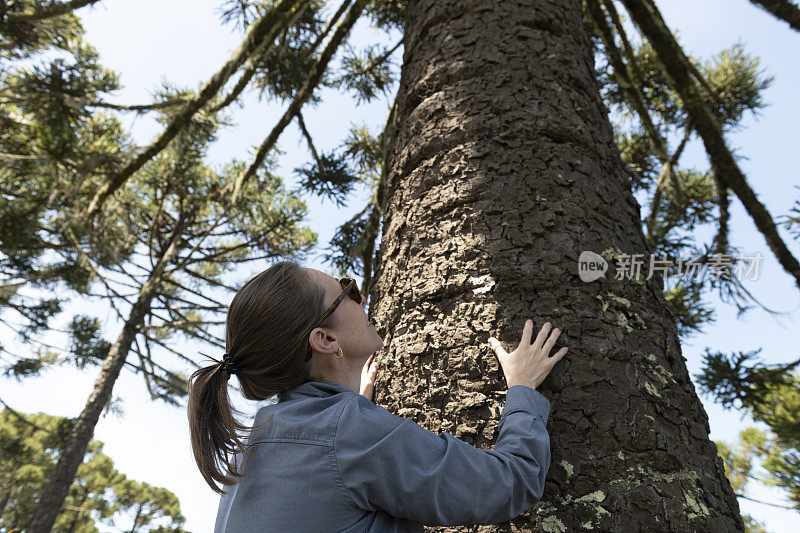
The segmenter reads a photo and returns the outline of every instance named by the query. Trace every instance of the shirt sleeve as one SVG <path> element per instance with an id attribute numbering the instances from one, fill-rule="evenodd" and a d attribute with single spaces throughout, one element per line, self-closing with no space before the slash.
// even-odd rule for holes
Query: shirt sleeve
<path id="1" fill-rule="evenodd" d="M 340 479 L 348 496 L 358 509 L 370 511 L 382 510 L 394 516 L 427 525 L 494 524 L 512 519 L 533 506 L 542 496 L 551 458 L 549 438 L 546 426 L 551 404 L 541 393 L 527 386 L 515 385 L 508 389 L 494 449 L 478 449 L 446 432 L 436 434 L 407 419 L 395 415 L 361 395 L 356 395 L 346 402 L 338 422 L 334 442 L 334 453 Z"/>

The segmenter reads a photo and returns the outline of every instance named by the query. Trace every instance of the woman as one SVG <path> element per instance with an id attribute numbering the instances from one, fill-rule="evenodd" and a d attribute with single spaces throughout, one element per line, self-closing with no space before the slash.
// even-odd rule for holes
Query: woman
<path id="1" fill-rule="evenodd" d="M 494 450 L 477 449 L 446 432 L 436 434 L 371 402 L 375 369 L 374 354 L 384 343 L 364 311 L 365 301 L 353 280 L 335 278 L 292 261 L 281 261 L 253 278 L 240 289 L 229 306 L 226 329 L 226 352 L 218 363 L 198 370 L 189 379 L 188 413 L 193 454 L 204 479 L 221 497 L 215 533 L 292 532 L 420 532 L 422 525 L 490 524 L 509 520 L 528 509 L 541 498 L 550 461 L 549 437 L 546 428 L 551 404 L 536 389 L 567 349 L 548 356 L 560 332 L 545 324 L 531 345 L 533 321 L 526 321 L 519 347 L 509 355 L 493 336 L 488 341 L 498 358 L 509 386 Z M 237 431 L 250 429 L 236 421 L 227 394 L 227 379 L 235 373 L 245 398 L 261 401 L 277 394 L 279 402 L 260 407 L 246 445 Z M 217 459 L 227 469 L 227 475 L 217 467 Z M 224 492 L 214 481 L 224 484 Z"/>

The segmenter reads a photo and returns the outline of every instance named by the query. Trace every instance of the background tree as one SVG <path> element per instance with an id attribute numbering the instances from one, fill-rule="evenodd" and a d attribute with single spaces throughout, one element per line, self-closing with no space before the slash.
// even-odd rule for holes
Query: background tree
<path id="1" fill-rule="evenodd" d="M 29 527 L 30 531 L 49 530 L 70 485 L 102 411 L 109 404 L 113 387 L 132 349 L 140 361 L 132 367 L 142 374 L 151 396 L 173 403 L 186 394 L 186 375 L 170 370 L 152 356 L 152 347 L 162 347 L 171 355 L 196 366 L 192 358 L 168 345 L 180 336 L 197 340 L 224 351 L 224 340 L 208 328 L 224 323 L 225 304 L 202 286 L 235 291 L 222 277 L 233 266 L 302 253 L 317 237 L 298 225 L 305 215 L 305 205 L 281 191 L 280 180 L 266 172 L 243 189 L 240 198 L 231 210 L 220 201 L 219 189 L 234 178 L 241 164 L 234 162 L 218 172 L 205 166 L 202 160 L 220 122 L 215 115 L 199 115 L 173 139 L 171 146 L 141 168 L 119 193 L 117 201 L 107 203 L 102 223 L 88 232 L 79 220 L 71 228 L 69 219 L 58 222 L 79 252 L 81 267 L 90 271 L 101 291 L 92 295 L 109 302 L 124 323 L 114 344 L 95 342 L 92 337 L 93 322 L 73 321 L 76 362 L 102 364 L 95 386 L 66 443 Z M 102 270 L 80 244 L 97 238 L 110 226 L 125 235 L 124 247 L 129 250 L 129 260 Z M 163 123 L 171 120 L 171 108 L 161 110 Z M 184 94 L 165 92 L 165 99 L 188 97 Z"/>
<path id="2" fill-rule="evenodd" d="M 212 175 L 207 188 L 187 186 L 174 219 L 166 206 L 156 203 L 175 193 L 176 183 L 153 188 L 150 207 L 141 202 L 140 182 L 131 183 L 139 172 L 154 164 L 162 173 L 150 178 L 159 184 L 165 175 L 172 180 L 198 160 L 194 143 L 208 144 L 213 132 L 202 126 L 204 114 L 213 115 L 234 101 L 247 83 L 239 83 L 225 96 L 216 93 L 246 60 L 251 73 L 243 73 L 242 80 L 256 73 L 261 57 L 285 60 L 295 41 L 304 41 L 303 25 L 318 31 L 321 23 L 306 10 L 311 2 L 283 2 L 264 9 L 233 56 L 196 95 L 189 92 L 148 105 L 126 106 L 106 104 L 86 98 L 88 91 L 64 91 L 63 83 L 45 84 L 46 89 L 33 94 L 12 75 L 7 81 L 11 117 L 17 111 L 34 113 L 42 108 L 31 96 L 39 96 L 55 106 L 78 108 L 77 115 L 95 117 L 85 110 L 86 106 L 138 111 L 162 110 L 166 130 L 150 146 L 111 157 L 105 152 L 94 154 L 93 163 L 81 164 L 77 173 L 64 173 L 59 165 L 71 147 L 62 147 L 53 159 L 63 183 L 44 175 L 42 184 L 30 188 L 49 191 L 47 195 L 38 194 L 31 203 L 26 181 L 13 174 L 9 182 L 15 195 L 5 213 L 9 225 L 32 203 L 40 230 L 44 219 L 53 224 L 48 228 L 66 243 L 38 243 L 43 251 L 75 253 L 87 288 L 89 278 L 102 282 L 111 303 L 124 321 L 123 331 L 113 345 L 96 338 L 100 325 L 90 317 L 75 317 L 70 324 L 74 347 L 71 351 L 79 365 L 105 358 L 94 392 L 72 432 L 31 524 L 31 530 L 50 529 L 103 407 L 108 405 L 112 386 L 134 342 L 142 364 L 132 366 L 144 375 L 152 396 L 172 401 L 184 386 L 185 379 L 154 362 L 150 354 L 151 343 L 170 350 L 164 340 L 178 332 L 221 346 L 220 340 L 203 328 L 217 322 L 203 322 L 194 310 L 222 311 L 222 304 L 193 287 L 198 281 L 231 290 L 235 289 L 218 278 L 233 264 L 298 252 L 310 245 L 312 236 L 295 228 L 296 204 L 293 200 L 274 206 L 278 190 L 264 191 L 276 182 L 264 183 L 260 173 L 280 131 L 298 112 L 326 71 L 325 67 L 365 5 L 358 1 L 332 32 L 330 41 L 311 64 L 311 76 L 300 85 L 290 111 L 259 150 L 255 161 L 244 169 L 234 161 L 227 170 L 238 174 L 228 185 L 234 194 L 216 213 L 203 213 L 210 203 L 221 198 L 218 189 L 226 180 L 206 169 L 200 170 Z M 53 8 L 34 5 L 31 10 L 12 10 L 3 22 L 26 20 L 29 32 L 53 30 L 43 22 L 64 15 L 76 20 L 70 10 L 86 4 L 72 3 Z M 32 357 L 21 357 L 7 369 L 7 374 L 19 377 L 39 372 L 49 363 L 59 362 L 52 352 L 38 352 Z M 344 11 L 340 10 L 297 57 L 306 62 Z M 122 231 L 108 248 L 115 265 L 97 260 L 98 251 L 91 247 L 99 242 L 108 243 L 107 232 Z M 62 131 L 52 135 L 77 139 L 68 114 L 58 109 L 51 112 L 63 120 Z M 34 47 L 19 30 L 7 48 L 13 52 Z M 5 249 L 10 263 L 32 243 L 13 243 Z M 37 125 L 29 120 L 14 121 L 23 136 L 36 133 Z M 140 244 L 146 244 L 151 263 L 145 266 L 134 257 Z M 139 350 L 136 333 L 147 322 L 151 322 L 143 344 L 145 352 Z M 5 159 L 13 162 L 34 160 L 34 154 L 14 153 Z M 101 268 L 132 278 L 125 283 L 105 276 Z M 58 207 L 85 210 L 90 216 L 85 221 Z M 151 309 L 156 298 L 163 298 L 166 318 Z M 34 71 L 24 80 L 35 86 L 45 75 Z M 92 226 L 93 219 L 102 204 L 105 209 L 100 225 Z M 187 226 L 207 224 L 189 237 L 183 234 Z M 270 49 L 276 44 L 276 28 L 282 29 L 277 57 Z M 130 306 L 126 313 L 118 311 L 115 300 L 122 300 Z M 171 165 L 162 165 L 170 146 L 174 146 Z M 134 265 L 146 271 L 136 277 L 127 270 Z M 113 283 L 136 289 L 133 293 L 122 293 Z M 18 284 L 8 284 L 9 305 Z M 86 58 L 69 48 L 79 66 Z M 94 92 L 114 90 L 114 83 L 108 83 Z M 98 168 L 97 161 L 111 161 L 111 168 Z M 214 244 L 204 248 L 201 242 L 210 235 Z M 200 305 L 186 297 L 186 292 L 202 299 Z M 346 187 L 345 175 L 338 177 L 337 187 Z M 55 139 L 45 139 L 41 144 L 50 149 Z M 106 201 L 115 190 L 121 198 Z M 74 36 L 79 36 L 80 26 L 72 25 Z M 235 238 L 248 233 L 250 238 L 242 242 Z M 249 252 L 262 249 L 268 252 L 261 256 Z M 180 280 L 178 274 L 188 273 L 189 280 Z M 222 210 L 230 214 L 226 220 L 220 220 Z M 62 281 L 49 272 L 48 280 Z M 18 26 L 3 29 L 13 34 Z M 52 304 L 49 316 L 59 310 Z M 283 90 L 292 89 L 283 79 Z M 17 142 L 20 153 L 26 143 Z M 299 31 L 289 32 L 295 22 Z M 39 330 L 47 325 L 39 319 Z M 11 280 L 19 272 L 8 273 Z"/>
<path id="3" fill-rule="evenodd" d="M 179 508 L 179 503 L 172 493 L 160 487 L 155 487 L 146 483 L 142 483 L 132 480 L 125 480 L 117 487 L 116 491 L 119 497 L 119 502 L 128 509 L 133 516 L 133 524 L 126 530 L 133 533 L 141 531 L 152 531 L 152 529 L 146 529 L 151 523 L 159 521 L 161 518 L 173 515 Z M 182 533 L 183 531 L 179 524 L 170 524 L 166 526 L 159 526 L 158 531 L 167 532 Z"/>
<path id="4" fill-rule="evenodd" d="M 769 431 L 751 428 L 741 430 L 738 451 L 726 443 L 717 443 L 727 467 L 726 472 L 739 496 L 750 499 L 745 493 L 745 484 L 751 480 L 784 489 L 792 505 L 784 505 L 771 502 L 762 502 L 778 507 L 800 509 L 800 376 L 791 371 L 800 364 L 800 360 L 780 367 L 768 366 L 761 363 L 746 364 L 761 351 L 740 352 L 732 356 L 706 349 L 703 371 L 695 377 L 701 391 L 714 397 L 716 401 L 728 409 L 736 408 L 747 413 L 756 421 L 765 423 Z M 754 460 L 762 463 L 765 475 L 752 474 Z"/>
<path id="5" fill-rule="evenodd" d="M 2 323 L 28 341 L 33 336 L 47 331 L 50 319 L 59 312 L 68 295 L 86 293 L 90 273 L 74 267 L 78 257 L 54 223 L 52 213 L 63 208 L 89 174 L 104 175 L 130 150 L 117 121 L 88 109 L 100 93 L 119 89 L 118 77 L 98 63 L 98 52 L 82 39 L 83 29 L 74 13 L 20 20 L 7 12 L 53 14 L 45 9 L 32 9 L 40 2 L 16 2 L 5 6 L 5 17 L 0 16 L 0 182 L 0 308 L 4 310 Z M 114 239 L 107 248 L 105 239 L 97 239 L 98 250 L 91 252 L 102 265 L 115 260 Z M 47 58 L 37 64 L 32 61 L 43 54 Z"/>
<path id="6" fill-rule="evenodd" d="M 152 530 L 156 527 L 167 527 L 171 531 L 180 531 L 185 519 L 181 514 L 177 497 L 167 490 L 131 480 L 116 470 L 111 459 L 102 453 L 103 444 L 94 440 L 89 443 L 86 454 L 54 525 L 55 530 L 72 533 L 100 531 L 96 526 L 101 524 L 131 531 Z M 26 524 L 34 510 L 37 499 L 55 465 L 55 461 L 67 438 L 73 421 L 62 417 L 54 417 L 42 413 L 24 414 L 5 408 L 0 412 L 0 516 L 0 526 L 6 531 L 12 531 Z M 128 527 L 132 515 L 136 516 L 133 529 Z M 139 509 L 154 509 L 150 512 L 135 514 Z"/>
<path id="7" fill-rule="evenodd" d="M 766 504 L 775 507 L 792 508 L 771 502 L 764 502 L 747 496 L 746 487 L 750 480 L 757 480 L 768 483 L 768 479 L 757 476 L 752 472 L 755 468 L 754 461 L 760 457 L 770 453 L 767 442 L 768 438 L 764 432 L 756 428 L 746 428 L 739 433 L 739 441 L 735 447 L 721 441 L 716 442 L 719 454 L 723 461 L 726 473 L 738 497 Z M 746 530 L 756 533 L 765 533 L 764 525 L 744 513 L 743 518 L 745 522 Z"/>

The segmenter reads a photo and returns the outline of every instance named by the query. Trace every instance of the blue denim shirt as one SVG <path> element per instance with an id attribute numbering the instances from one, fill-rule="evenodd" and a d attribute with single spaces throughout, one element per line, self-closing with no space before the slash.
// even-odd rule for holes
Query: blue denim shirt
<path id="1" fill-rule="evenodd" d="M 508 389 L 494 449 L 478 449 L 446 432 L 435 434 L 409 419 L 399 417 L 343 385 L 332 381 L 309 381 L 279 395 L 277 403 L 259 408 L 254 421 L 256 425 L 269 421 L 265 426 L 250 433 L 249 443 L 258 443 L 244 459 L 245 476 L 226 488 L 219 505 L 214 533 L 299 532 L 422 532 L 422 525 L 492 524 L 510 520 L 533 506 L 541 498 L 551 458 L 549 438 L 546 428 L 551 403 L 533 388 L 517 384 Z M 240 452 L 235 458 L 239 466 L 243 458 Z"/>

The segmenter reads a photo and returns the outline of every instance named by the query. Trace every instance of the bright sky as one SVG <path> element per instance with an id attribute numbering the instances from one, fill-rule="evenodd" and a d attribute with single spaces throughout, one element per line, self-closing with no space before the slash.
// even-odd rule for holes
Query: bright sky
<path id="1" fill-rule="evenodd" d="M 769 105 L 757 120 L 747 116 L 743 130 L 727 136 L 729 145 L 744 157 L 739 161 L 752 187 L 774 215 L 786 214 L 800 194 L 796 155 L 798 149 L 796 127 L 800 120 L 796 97 L 800 82 L 796 58 L 800 35 L 743 0 L 658 1 L 669 26 L 678 30 L 682 45 L 695 56 L 706 59 L 742 38 L 749 52 L 761 57 L 763 67 L 777 79 L 764 96 Z M 140 0 L 136 2 L 104 0 L 99 7 L 80 10 L 89 41 L 101 52 L 101 63 L 121 74 L 124 89 L 109 101 L 130 104 L 146 104 L 162 78 L 181 86 L 195 88 L 207 80 L 238 44 L 241 36 L 222 24 L 216 11 L 221 0 Z M 190 452 L 185 410 L 149 401 L 141 378 L 124 371 L 114 389 L 114 396 L 123 398 L 124 417 L 103 416 L 94 432 L 119 470 L 133 479 L 168 488 L 179 497 L 189 531 L 212 531 L 219 498 L 201 478 Z M 704 347 L 728 353 L 762 348 L 761 357 L 767 363 L 786 363 L 798 357 L 800 323 L 798 289 L 773 258 L 764 241 L 736 199 L 732 200 L 731 242 L 747 254 L 759 252 L 764 256 L 758 281 L 746 281 L 746 287 L 768 308 L 787 313 L 777 319 L 756 308 L 737 320 L 735 307 L 709 297 L 718 319 L 701 334 L 683 342 L 683 352 L 690 374 L 699 372 Z M 2 399 L 23 412 L 43 411 L 53 415 L 77 416 L 83 408 L 99 369 L 57 369 L 22 383 L 1 379 Z M 356 106 L 352 96 L 322 90 L 323 104 L 303 113 L 318 150 L 329 150 L 340 144 L 351 125 L 366 124 L 374 135 L 382 129 L 396 85 L 388 96 L 370 105 Z M 215 164 L 234 158 L 248 160 L 285 108 L 275 102 L 259 103 L 252 91 L 246 99 L 245 111 L 232 105 L 235 126 L 221 131 L 208 159 Z M 306 195 L 310 213 L 308 225 L 319 234 L 320 253 L 340 225 L 361 209 L 369 193 L 360 188 L 345 209 Z M 740 430 L 753 424 L 751 418 L 725 411 L 706 398 L 702 399 L 710 419 L 711 439 L 734 442 Z M 280 140 L 282 173 L 290 189 L 296 181 L 291 170 L 308 162 L 310 154 L 293 122 Z M 771 532 L 797 531 L 798 513 L 740 499 L 741 510 L 766 523 Z M 152 119 L 141 117 L 130 123 L 137 142 L 145 145 L 160 130 Z M 702 146 L 696 142 L 685 151 L 681 164 L 707 168 Z M 351 43 L 362 46 L 379 37 L 364 19 L 357 24 Z M 788 503 L 780 491 L 752 485 L 750 497 L 775 503 Z M 120 326 L 111 313 L 104 313 L 107 339 L 115 339 Z M 97 313 L 98 307 L 77 301 L 68 312 Z M 800 258 L 800 245 L 781 232 L 795 256 Z M 237 398 L 237 406 L 252 413 L 255 404 Z M 330 268 L 315 257 L 308 265 L 325 271 Z M 381 39 L 385 45 L 395 45 L 401 35 Z M 185 345 L 186 356 L 196 357 L 196 346 Z M 403 55 L 400 47 L 393 56 L 397 69 Z M 702 234 L 706 243 L 711 232 Z"/>

